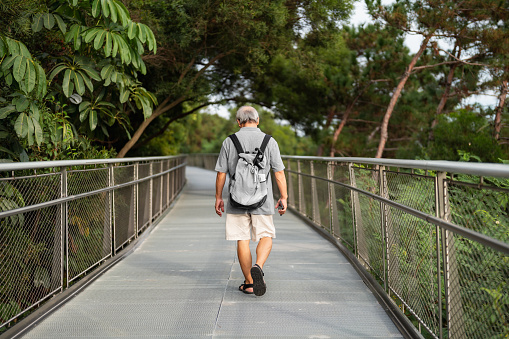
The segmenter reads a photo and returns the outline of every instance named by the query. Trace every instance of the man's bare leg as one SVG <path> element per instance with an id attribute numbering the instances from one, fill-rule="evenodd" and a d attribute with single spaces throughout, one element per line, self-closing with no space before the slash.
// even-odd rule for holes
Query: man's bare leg
<path id="1" fill-rule="evenodd" d="M 252 284 L 253 282 L 251 275 L 250 270 L 252 266 L 252 257 L 249 245 L 251 240 L 239 240 L 237 243 L 237 253 L 242 272 L 245 278 L 245 284 Z M 252 292 L 252 288 L 247 288 L 246 291 L 248 292 Z"/>
<path id="2" fill-rule="evenodd" d="M 260 239 L 256 249 L 256 264 L 262 268 L 268 258 L 272 248 L 272 238 L 270 237 L 265 237 Z"/>

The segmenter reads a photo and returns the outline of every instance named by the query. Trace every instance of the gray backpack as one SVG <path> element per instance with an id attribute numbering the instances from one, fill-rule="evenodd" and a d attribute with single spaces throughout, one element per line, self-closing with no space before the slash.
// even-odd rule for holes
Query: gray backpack
<path id="1" fill-rule="evenodd" d="M 229 137 L 234 144 L 239 158 L 238 159 L 235 172 L 230 179 L 230 203 L 235 208 L 247 210 L 253 210 L 262 206 L 265 202 L 267 198 L 267 180 L 271 169 L 267 167 L 267 174 L 262 173 L 267 166 L 267 161 L 264 156 L 264 152 L 271 137 L 270 135 L 265 135 L 260 148 L 256 148 L 254 152 L 244 152 L 236 135 L 232 133 Z"/>

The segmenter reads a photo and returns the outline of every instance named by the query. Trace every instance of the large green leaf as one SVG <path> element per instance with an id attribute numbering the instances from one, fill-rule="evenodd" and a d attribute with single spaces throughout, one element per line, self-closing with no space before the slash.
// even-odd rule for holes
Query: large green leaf
<path id="1" fill-rule="evenodd" d="M 41 127 L 38 120 L 34 118 L 32 118 L 32 122 L 34 127 L 34 132 L 36 144 L 40 146 L 44 140 L 42 128 Z"/>
<path id="2" fill-rule="evenodd" d="M 54 13 L 54 17 L 56 21 L 59 28 L 64 35 L 66 32 L 66 25 L 63 20 L 59 15 L 55 14 Z"/>
<path id="3" fill-rule="evenodd" d="M 114 0 L 116 7 L 117 5 L 117 10 L 118 14 L 120 17 L 122 24 L 124 27 L 127 26 L 130 19 L 130 15 L 128 10 L 122 2 L 120 1 Z"/>
<path id="4" fill-rule="evenodd" d="M 102 80 L 99 74 L 96 70 L 89 66 L 85 65 L 81 65 L 81 69 L 85 71 L 88 75 L 88 76 L 94 80 L 99 81 L 101 81 Z"/>
<path id="5" fill-rule="evenodd" d="M 112 46 L 113 44 L 111 56 L 114 57 L 116 57 L 119 47 L 118 41 L 116 39 L 117 34 L 112 33 Z"/>
<path id="6" fill-rule="evenodd" d="M 15 55 L 20 54 L 19 45 L 16 41 L 7 37 L 5 41 L 6 41 L 7 45 L 8 45 L 10 54 Z"/>
<path id="7" fill-rule="evenodd" d="M 14 105 L 10 105 L 5 107 L 4 107 L 0 109 L 0 120 L 3 119 L 4 119 L 10 114 L 14 112 L 16 112 L 16 108 Z"/>
<path id="8" fill-rule="evenodd" d="M 49 80 L 51 81 L 58 73 L 67 68 L 68 67 L 64 64 L 58 64 L 58 66 L 57 64 L 51 73 L 50 72 Z"/>
<path id="9" fill-rule="evenodd" d="M 20 96 L 16 102 L 16 109 L 18 112 L 22 112 L 26 110 L 28 107 L 30 103 L 28 99 L 24 96 Z"/>
<path id="10" fill-rule="evenodd" d="M 9 73 L 9 75 L 8 73 L 6 77 L 5 75 L 5 81 L 8 86 L 11 86 L 13 81 L 13 78 L 11 73 Z"/>
<path id="11" fill-rule="evenodd" d="M 25 77 L 25 85 L 28 93 L 33 92 L 31 91 L 35 88 L 36 82 L 36 68 L 34 65 L 32 60 L 28 60 L 28 66 L 26 70 Z"/>
<path id="12" fill-rule="evenodd" d="M 109 32 L 108 31 L 105 37 L 105 43 L 104 52 L 106 57 L 110 57 L 112 49 L 112 34 Z"/>
<path id="13" fill-rule="evenodd" d="M 32 57 L 26 45 L 21 42 L 17 42 L 19 47 L 19 51 L 20 55 L 21 55 L 28 59 L 32 59 Z"/>
<path id="14" fill-rule="evenodd" d="M 121 87 L 120 91 L 120 95 L 119 100 L 121 103 L 126 103 L 129 98 L 130 91 L 127 89 L 123 87 Z"/>
<path id="15" fill-rule="evenodd" d="M 101 0 L 102 10 L 102 12 L 105 17 L 109 17 L 110 15 L 110 13 L 108 3 L 109 0 Z"/>
<path id="16" fill-rule="evenodd" d="M 70 89 L 71 71 L 70 69 L 67 69 L 64 75 L 64 77 L 62 85 L 62 89 L 67 98 L 68 97 L 72 94 L 72 91 Z"/>
<path id="17" fill-rule="evenodd" d="M 109 8 L 110 10 L 111 20 L 116 23 L 118 19 L 117 16 L 117 12 L 118 10 L 116 4 L 115 5 L 114 1 L 108 1 Z"/>
<path id="18" fill-rule="evenodd" d="M 91 131 L 93 131 L 96 129 L 98 121 L 97 117 L 97 113 L 95 110 L 91 110 L 89 114 L 89 123 Z"/>
<path id="19" fill-rule="evenodd" d="M 33 119 L 29 116 L 27 120 L 28 127 L 27 136 L 29 146 L 32 146 L 34 143 L 34 129 Z"/>
<path id="20" fill-rule="evenodd" d="M 129 21 L 128 26 L 128 35 L 129 39 L 132 39 L 137 35 L 138 27 L 136 23 L 132 21 Z"/>
<path id="21" fill-rule="evenodd" d="M 94 88 L 93 85 L 93 84 L 90 78 L 86 72 L 82 70 L 78 70 L 75 72 L 78 72 L 81 76 L 83 79 L 83 81 L 88 89 L 92 93 Z"/>
<path id="22" fill-rule="evenodd" d="M 149 50 L 153 51 L 154 54 L 158 53 L 157 52 L 157 44 L 153 31 L 149 28 L 148 27 L 147 34 L 148 34 L 147 39 Z"/>
<path id="23" fill-rule="evenodd" d="M 94 18 L 98 16 L 100 13 L 100 0 L 94 0 L 92 4 L 92 14 Z"/>
<path id="24" fill-rule="evenodd" d="M 143 55 L 144 53 L 144 49 L 143 45 L 139 39 L 136 39 L 137 52 L 139 55 Z"/>
<path id="25" fill-rule="evenodd" d="M 32 117 L 38 121 L 39 121 L 40 117 L 40 112 L 38 106 L 33 102 L 31 102 L 30 105 L 30 113 Z"/>
<path id="26" fill-rule="evenodd" d="M 74 41 L 74 46 L 75 50 L 79 50 L 79 49 L 81 46 L 81 34 L 82 30 L 81 26 L 77 26 L 79 27 L 74 31 L 74 37 L 73 35 Z"/>
<path id="27" fill-rule="evenodd" d="M 28 122 L 29 118 L 27 114 L 23 113 L 21 113 L 18 117 L 14 125 L 14 128 L 18 136 L 22 138 L 26 137 L 28 133 Z"/>
<path id="28" fill-rule="evenodd" d="M 76 31 L 80 29 L 80 26 L 77 24 L 73 24 L 70 28 L 68 32 L 65 34 L 64 39 L 64 40 L 66 43 L 71 41 L 75 36 L 76 35 Z"/>
<path id="29" fill-rule="evenodd" d="M 101 71 L 101 78 L 104 80 L 109 80 L 112 72 L 113 72 L 114 68 L 114 66 L 112 65 L 106 65 Z"/>
<path id="30" fill-rule="evenodd" d="M 144 43 L 146 42 L 147 34 L 146 30 L 147 28 L 148 27 L 141 23 L 137 23 L 138 29 L 138 38 Z"/>
<path id="31" fill-rule="evenodd" d="M 90 101 L 83 101 L 79 106 L 79 110 L 80 112 L 90 107 L 91 103 Z"/>
<path id="32" fill-rule="evenodd" d="M 54 28 L 53 27 L 55 23 L 55 19 L 52 13 L 46 13 L 43 15 L 44 19 L 44 27 L 45 27 L 48 29 Z"/>
<path id="33" fill-rule="evenodd" d="M 91 109 L 92 108 L 88 107 L 82 110 L 80 110 L 80 117 L 79 115 L 80 122 L 82 122 L 87 118 L 89 113 Z"/>
<path id="34" fill-rule="evenodd" d="M 33 18 L 32 26 L 32 30 L 35 32 L 39 32 L 43 27 L 43 25 L 44 17 L 42 13 L 36 13 Z"/>
<path id="35" fill-rule="evenodd" d="M 2 58 L 6 55 L 7 55 L 9 51 L 8 52 L 8 47 L 6 43 L 4 42 L 4 38 L 0 36 L 0 58 Z"/>
<path id="36" fill-rule="evenodd" d="M 5 58 L 3 62 L 1 64 L 1 70 L 4 72 L 13 66 L 15 61 L 19 55 L 13 55 Z"/>
<path id="37" fill-rule="evenodd" d="M 95 35 L 101 31 L 103 29 L 96 27 L 93 28 L 86 30 L 88 31 L 83 32 L 84 41 L 87 43 L 88 43 L 94 39 Z"/>
<path id="38" fill-rule="evenodd" d="M 80 95 L 83 95 L 85 92 L 85 87 L 83 79 L 79 73 L 75 71 L 72 71 L 71 75 L 74 83 L 76 92 Z"/>
<path id="39" fill-rule="evenodd" d="M 27 60 L 24 56 L 18 55 L 14 62 L 13 71 L 13 75 L 15 79 L 17 82 L 21 82 L 21 80 L 23 80 L 25 73 L 27 65 Z"/>
<path id="40" fill-rule="evenodd" d="M 37 75 L 37 85 L 38 83 L 37 90 L 37 97 L 40 98 L 44 97 L 46 94 L 47 88 L 47 84 L 46 75 L 42 67 L 38 64 L 36 65 Z"/>
<path id="41" fill-rule="evenodd" d="M 105 36 L 107 31 L 103 30 L 97 34 L 94 41 L 94 48 L 97 50 L 101 48 L 104 42 Z"/>

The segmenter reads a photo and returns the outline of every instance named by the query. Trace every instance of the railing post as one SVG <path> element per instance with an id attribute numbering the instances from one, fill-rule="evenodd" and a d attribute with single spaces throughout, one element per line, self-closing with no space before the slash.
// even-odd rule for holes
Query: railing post
<path id="1" fill-rule="evenodd" d="M 166 210 L 169 206 L 171 201 L 170 200 L 170 184 L 171 172 L 168 172 L 166 175 L 166 184 L 167 182 L 166 193 L 167 198 L 166 203 L 167 201 L 165 208 Z M 169 169 L 171 168 L 171 164 L 170 160 L 167 160 L 167 169 Z"/>
<path id="2" fill-rule="evenodd" d="M 134 184 L 134 203 L 135 207 L 133 213 L 134 211 L 135 234 L 135 238 L 139 237 L 138 236 L 139 228 L 139 198 L 139 183 Z M 139 179 L 139 162 L 135 162 L 134 167 L 134 179 L 135 181 Z"/>
<path id="3" fill-rule="evenodd" d="M 383 256 L 383 261 L 384 287 L 387 293 L 389 290 L 389 285 L 388 281 L 389 271 L 389 250 L 388 227 L 388 206 L 382 202 L 380 202 L 381 222 L 381 231 L 383 242 L 384 251 Z M 385 166 L 379 166 L 378 174 L 379 178 L 379 192 L 380 196 L 384 198 L 388 198 L 388 193 L 387 180 L 386 175 Z"/>
<path id="4" fill-rule="evenodd" d="M 353 223 L 355 254 L 359 260 L 362 256 L 364 262 L 368 258 L 364 256 L 368 254 L 367 249 L 366 240 L 364 236 L 362 218 L 359 197 L 357 192 L 350 190 L 352 205 L 352 214 L 354 218 Z M 349 163 L 348 166 L 349 172 L 350 184 L 352 187 L 356 187 L 356 179 L 354 170 L 353 163 Z"/>
<path id="5" fill-rule="evenodd" d="M 68 240 L 68 202 L 63 203 L 61 208 L 62 240 L 61 246 L 62 250 L 61 262 L 62 282 L 62 289 L 64 285 L 64 270 L 65 272 L 65 283 L 66 289 L 69 285 L 69 264 L 68 255 L 69 251 Z M 61 171 L 61 190 L 60 194 L 61 198 L 67 198 L 67 168 L 62 166 Z M 65 265 L 64 262 L 64 256 L 65 258 Z M 63 253 L 65 249 L 65 254 Z"/>
<path id="6" fill-rule="evenodd" d="M 461 298 L 458 268 L 455 252 L 456 250 L 454 233 L 442 228 L 442 243 L 444 280 L 444 284 L 446 307 L 446 313 L 449 338 L 466 338 L 463 316 L 463 304 Z M 448 190 L 446 172 L 438 172 L 436 182 L 439 217 L 447 221 L 451 221 L 451 214 L 448 196 Z"/>
<path id="7" fill-rule="evenodd" d="M 150 178 L 149 183 L 149 214 L 148 225 L 150 225 L 152 224 L 153 212 L 153 178 Z M 153 173 L 153 163 L 151 160 L 149 163 L 149 175 L 150 177 Z"/>
<path id="8" fill-rule="evenodd" d="M 298 176 L 298 181 L 299 201 L 299 210 L 301 214 L 306 215 L 303 193 L 303 187 L 302 176 L 300 175 L 301 171 L 301 162 L 299 159 L 297 162 L 297 172 L 299 173 Z"/>
<path id="9" fill-rule="evenodd" d="M 310 161 L 310 173 L 312 177 L 311 180 L 312 202 L 312 218 L 315 223 L 321 226 L 323 226 L 321 223 L 320 212 L 319 214 L 318 196 L 317 189 L 316 180 L 314 177 L 314 165 L 313 161 Z"/>
<path id="10" fill-rule="evenodd" d="M 442 282 L 441 270 L 440 255 L 440 236 L 441 230 L 439 226 L 436 226 L 436 253 L 437 287 L 438 305 L 439 335 L 439 339 L 443 339 L 443 323 L 442 316 L 443 318 L 442 303 L 442 292 L 441 288 Z M 445 178 L 446 172 L 438 172 L 435 178 L 435 216 L 442 219 L 445 215 L 445 192 L 443 184 Z M 444 285 L 445 293 L 446 305 L 448 297 L 447 285 Z"/>
<path id="11" fill-rule="evenodd" d="M 164 185 L 164 176 L 160 175 L 162 176 L 159 176 L 160 180 L 160 199 L 159 210 L 159 214 L 162 214 L 163 208 L 163 203 Z M 164 170 L 163 162 L 161 159 L 160 164 L 160 170 L 159 174 L 163 172 Z"/>
<path id="12" fill-rule="evenodd" d="M 338 216 L 336 202 L 335 185 L 329 182 L 328 185 L 329 212 L 330 226 L 330 234 L 337 237 L 337 238 L 341 238 L 341 233 L 340 235 Z M 327 164 L 327 180 L 334 180 L 334 162 L 330 160 Z M 336 227 L 338 231 L 336 235 L 336 231 L 335 233 Z"/>
<path id="13" fill-rule="evenodd" d="M 288 171 L 288 176 L 287 180 L 288 184 L 288 205 L 289 205 L 295 208 L 295 199 L 293 186 L 292 177 L 292 173 L 290 173 L 291 169 L 291 162 L 289 158 L 288 161 L 287 167 Z"/>
<path id="14" fill-rule="evenodd" d="M 107 210 L 109 221 L 109 231 L 110 229 L 109 246 L 111 255 L 114 256 L 116 247 L 115 228 L 116 223 L 115 222 L 115 191 L 109 191 L 108 194 L 108 212 Z M 114 171 L 113 164 L 108 164 L 108 186 L 110 187 L 114 186 Z M 103 244 L 103 250 L 106 251 L 107 247 L 106 240 Z M 106 238 L 104 236 L 104 241 Z"/>

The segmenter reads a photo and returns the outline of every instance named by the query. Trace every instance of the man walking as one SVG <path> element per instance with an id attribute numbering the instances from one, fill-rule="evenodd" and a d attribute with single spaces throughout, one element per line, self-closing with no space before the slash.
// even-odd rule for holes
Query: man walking
<path id="1" fill-rule="evenodd" d="M 284 168 L 277 142 L 270 137 L 263 153 L 263 160 L 266 165 L 256 169 L 261 181 L 266 181 L 267 187 L 267 199 L 260 202 L 261 206 L 252 208 L 241 207 L 232 200 L 231 195 L 226 206 L 226 240 L 237 240 L 237 253 L 239 261 L 245 280 L 239 288 L 242 292 L 259 296 L 265 294 L 266 288 L 262 270 L 272 248 L 272 238 L 275 238 L 275 229 L 273 221 L 274 208 L 279 208 L 278 212 L 282 216 L 287 210 L 287 189 Z M 220 218 L 225 211 L 225 206 L 222 195 L 227 173 L 230 173 L 230 182 L 234 178 L 237 162 L 239 158 L 239 146 L 247 153 L 255 153 L 260 149 L 266 134 L 258 128 L 259 118 L 258 112 L 253 107 L 243 106 L 237 111 L 236 118 L 240 129 L 235 135 L 238 143 L 233 142 L 235 138 L 228 137 L 224 141 L 215 168 L 217 172 L 215 209 Z M 274 170 L 276 182 L 280 193 L 280 198 L 275 206 L 274 203 L 271 180 L 269 173 L 271 168 Z M 252 267 L 252 257 L 249 245 L 250 240 L 258 242 L 256 250 L 256 263 Z M 228 190 L 231 194 L 231 186 Z"/>

